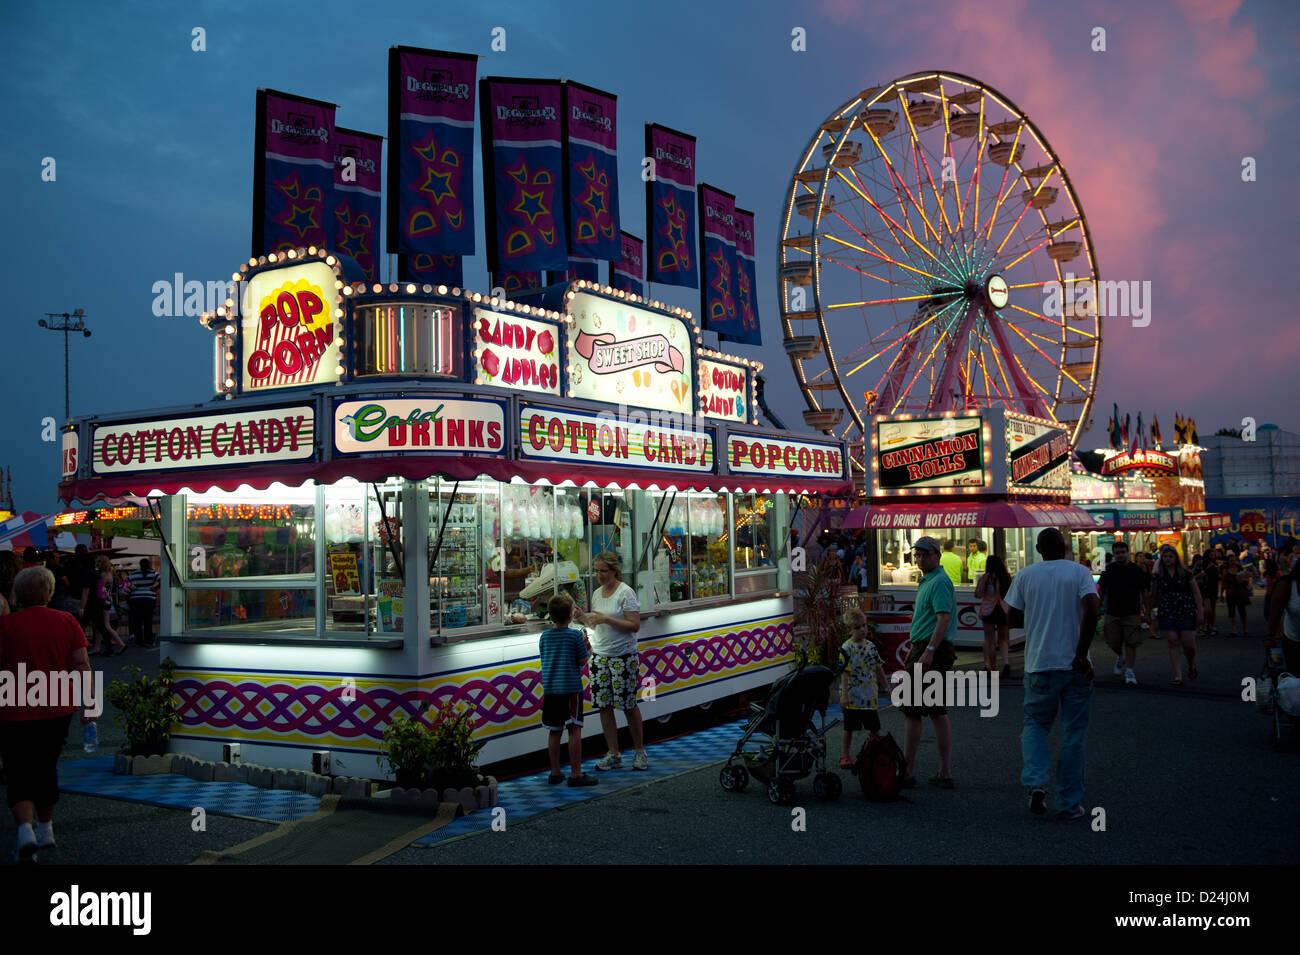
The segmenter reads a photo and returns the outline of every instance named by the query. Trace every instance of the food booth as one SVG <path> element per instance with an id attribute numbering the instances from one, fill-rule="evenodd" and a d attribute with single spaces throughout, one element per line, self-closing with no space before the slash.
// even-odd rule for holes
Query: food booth
<path id="1" fill-rule="evenodd" d="M 989 554 L 1001 556 L 1011 574 L 1040 559 L 1035 550 L 1037 533 L 1045 527 L 1080 528 L 1092 523 L 1087 514 L 1069 503 L 1069 467 L 1072 450 L 1067 431 L 1053 422 L 1002 408 L 928 415 L 874 416 L 870 419 L 868 504 L 855 510 L 844 523 L 847 529 L 865 528 L 873 538 L 878 581 L 873 610 L 905 617 L 911 614 L 920 573 L 910 556 L 913 542 L 924 535 L 949 543 L 961 569 L 955 584 L 958 608 L 957 647 L 983 646 L 983 628 L 974 589 Z M 1023 641 L 1023 630 L 1012 630 L 1012 642 Z"/>
<path id="2" fill-rule="evenodd" d="M 75 419 L 64 432 L 64 499 L 84 502 L 131 493 L 149 497 L 163 549 L 162 652 L 176 661 L 180 725 L 172 737 L 173 751 L 220 759 L 224 743 L 239 742 L 243 761 L 307 769 L 321 753 L 335 774 L 375 776 L 383 728 L 395 714 L 450 701 L 474 709 L 484 763 L 544 749 L 537 640 L 545 599 L 556 585 L 583 601 L 595 586 L 592 555 L 613 550 L 642 607 L 641 647 L 643 712 L 654 718 L 770 683 L 790 659 L 792 607 L 787 495 L 842 491 L 848 479 L 845 447 L 829 439 L 757 427 L 753 396 L 757 363 L 704 349 L 692 314 L 581 280 L 548 290 L 556 305 L 506 301 L 447 286 L 361 283 L 349 260 L 312 247 L 250 260 L 234 275 L 240 297 L 203 321 L 214 337 L 214 399 L 206 404 Z"/>

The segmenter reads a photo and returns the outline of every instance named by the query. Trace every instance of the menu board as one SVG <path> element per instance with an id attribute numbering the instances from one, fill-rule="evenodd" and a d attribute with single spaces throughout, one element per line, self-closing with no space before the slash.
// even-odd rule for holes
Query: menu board
<path id="1" fill-rule="evenodd" d="M 1069 491 L 1071 487 L 1069 464 L 1071 449 L 1069 435 L 1064 429 L 1043 421 L 1007 413 L 1005 419 L 1008 461 L 1008 490 L 1036 490 Z"/>
<path id="2" fill-rule="evenodd" d="M 875 455 L 875 483 L 880 490 L 907 490 L 915 488 L 983 488 L 987 481 L 984 459 L 982 419 L 978 416 L 879 421 L 876 426 Z"/>

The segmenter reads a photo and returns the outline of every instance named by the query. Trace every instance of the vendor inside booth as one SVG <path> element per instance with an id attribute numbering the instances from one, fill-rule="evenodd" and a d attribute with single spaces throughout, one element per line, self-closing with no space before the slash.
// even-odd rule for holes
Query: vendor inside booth
<path id="1" fill-rule="evenodd" d="M 440 286 L 362 284 L 347 261 L 316 248 L 252 259 L 239 270 L 242 318 L 220 312 L 203 319 L 214 338 L 215 398 L 206 405 L 92 416 L 71 422 L 63 435 L 64 499 L 88 502 L 130 493 L 150 497 L 162 548 L 161 640 L 176 664 L 182 723 L 172 735 L 172 750 L 211 759 L 240 741 L 244 760 L 304 769 L 325 751 L 336 773 L 373 776 L 380 737 L 395 705 L 412 714 L 430 702 L 472 707 L 485 763 L 543 748 L 537 654 L 538 613 L 555 589 L 570 593 L 581 606 L 595 589 L 592 556 L 613 551 L 641 606 L 640 651 L 646 716 L 661 717 L 772 682 L 791 658 L 792 599 L 788 495 L 842 492 L 849 485 L 843 443 L 758 427 L 753 397 L 757 363 L 703 349 L 692 315 L 584 281 L 554 287 L 528 304 Z M 726 402 L 707 400 L 718 387 L 733 391 Z"/>

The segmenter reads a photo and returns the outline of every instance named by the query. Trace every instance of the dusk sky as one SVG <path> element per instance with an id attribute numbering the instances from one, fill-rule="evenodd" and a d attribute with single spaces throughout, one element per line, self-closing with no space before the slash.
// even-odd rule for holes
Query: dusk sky
<path id="1" fill-rule="evenodd" d="M 1100 447 L 1113 401 L 1133 416 L 1158 414 L 1168 440 L 1176 411 L 1196 418 L 1202 436 L 1251 417 L 1297 431 L 1291 377 L 1300 354 L 1300 323 L 1288 292 L 1298 199 L 1300 5 L 1291 0 L 1128 0 L 865 3 L 843 0 L 791 3 L 438 3 L 55 3 L 6 2 L 0 12 L 6 131 L 0 162 L 10 197 L 2 238 L 10 305 L 4 324 L 8 403 L 0 462 L 12 468 L 18 509 L 56 511 L 60 446 L 41 441 L 41 420 L 63 417 L 63 340 L 36 326 L 45 313 L 84 309 L 93 338 L 72 340 L 71 414 L 147 409 L 207 401 L 211 396 L 211 337 L 194 318 L 153 315 L 155 281 L 226 279 L 249 254 L 255 93 L 260 86 L 336 103 L 338 125 L 387 135 L 386 50 L 396 44 L 481 54 L 478 75 L 566 77 L 618 95 L 622 228 L 644 237 L 644 186 L 638 174 L 644 123 L 655 122 L 698 136 L 697 178 L 731 191 L 755 216 L 763 348 L 727 345 L 724 350 L 765 361 L 769 403 L 791 429 L 801 430 L 804 404 L 782 346 L 776 275 L 780 217 L 791 174 L 810 134 L 831 111 L 862 89 L 929 68 L 977 77 L 1011 98 L 1043 132 L 1068 171 L 1087 216 L 1101 278 L 1151 282 L 1151 323 L 1106 322 L 1093 429 L 1083 447 Z M 486 292 L 481 166 L 475 166 L 479 254 L 466 261 L 466 286 Z M 699 291 L 655 286 L 655 297 L 699 312 Z M 506 52 L 491 51 L 493 28 L 505 28 Z M 193 28 L 206 30 L 206 52 L 191 50 Z M 806 30 L 806 52 L 791 50 L 793 29 Z M 46 156 L 56 160 L 56 181 L 41 180 Z M 1092 50 L 1095 27 L 1106 30 L 1106 51 Z M 1254 159 L 1255 182 L 1242 181 L 1245 158 Z"/>

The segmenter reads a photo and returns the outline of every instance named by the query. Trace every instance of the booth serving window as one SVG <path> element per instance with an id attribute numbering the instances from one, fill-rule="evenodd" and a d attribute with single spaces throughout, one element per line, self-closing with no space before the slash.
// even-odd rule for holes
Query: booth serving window
<path id="1" fill-rule="evenodd" d="M 355 313 L 358 376 L 439 377 L 460 377 L 462 344 L 458 339 L 460 332 L 459 312 L 454 307 L 428 304 L 378 304 L 358 308 Z"/>
<path id="2" fill-rule="evenodd" d="M 729 528 L 728 495 L 709 492 L 669 491 L 652 493 L 650 497 L 659 513 L 661 532 L 657 545 L 654 563 L 656 604 L 729 596 L 732 592 Z"/>
<path id="3" fill-rule="evenodd" d="M 184 501 L 187 550 L 185 600 L 187 629 L 309 637 L 324 632 L 363 634 L 404 632 L 400 482 L 372 486 L 346 479 L 328 487 L 272 485 L 267 491 L 213 492 L 191 496 Z"/>
<path id="4" fill-rule="evenodd" d="M 960 562 L 960 575 L 956 585 L 973 587 L 983 572 L 988 558 L 994 551 L 994 531 L 990 528 L 964 528 L 958 531 L 936 528 L 894 529 L 877 531 L 878 536 L 881 586 L 909 586 L 918 584 L 921 574 L 911 551 L 911 543 L 923 536 L 934 537 L 943 547 L 952 542 L 952 553 Z M 1017 531 L 1007 530 L 1008 564 L 1014 554 L 1018 563 L 1022 562 L 1020 538 L 1012 538 Z"/>
<path id="5" fill-rule="evenodd" d="M 325 598 L 327 602 L 326 629 L 342 632 L 401 633 L 405 628 L 404 614 L 405 598 L 400 482 L 393 481 L 385 485 L 364 485 L 349 478 L 323 488 L 326 557 Z"/>
<path id="6" fill-rule="evenodd" d="M 276 492 L 211 492 L 186 498 L 186 539 L 190 558 L 189 577 L 194 580 L 309 575 L 315 574 L 315 487 L 308 486 L 301 488 L 283 488 Z"/>
<path id="7" fill-rule="evenodd" d="M 776 501 L 774 495 L 760 494 L 737 494 L 733 496 L 734 528 L 733 544 L 736 594 L 741 594 L 777 588 L 774 546 L 776 519 Z"/>
<path id="8" fill-rule="evenodd" d="M 513 617 L 534 619 L 545 611 L 545 602 L 556 588 L 572 596 L 577 606 L 590 609 L 589 596 L 595 583 L 591 568 L 593 555 L 608 550 L 618 554 L 626 582 L 635 587 L 630 504 L 626 492 L 504 484 L 486 479 L 474 482 L 428 481 L 429 504 L 430 627 L 442 632 L 507 625 Z"/>

